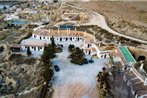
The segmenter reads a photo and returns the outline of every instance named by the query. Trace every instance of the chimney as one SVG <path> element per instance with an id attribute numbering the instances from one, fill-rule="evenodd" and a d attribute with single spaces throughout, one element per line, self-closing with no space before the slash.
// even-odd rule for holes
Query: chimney
<path id="1" fill-rule="evenodd" d="M 59 33 L 59 26 L 58 28 L 58 35 Z"/>
<path id="2" fill-rule="evenodd" d="M 69 27 L 69 32 L 68 32 L 70 35 L 70 29 Z"/>

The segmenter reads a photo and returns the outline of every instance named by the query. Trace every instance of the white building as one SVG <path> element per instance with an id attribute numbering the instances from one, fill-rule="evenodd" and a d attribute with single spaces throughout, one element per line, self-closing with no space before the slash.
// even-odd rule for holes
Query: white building
<path id="1" fill-rule="evenodd" d="M 44 50 L 44 46 L 50 43 L 51 42 L 51 38 L 54 37 L 55 43 L 58 44 L 63 44 L 63 47 L 65 43 L 68 44 L 66 43 L 70 44 L 74 44 L 77 48 L 77 46 L 81 48 L 84 52 L 85 54 L 93 56 L 95 55 L 100 58 L 109 58 L 110 54 L 110 52 L 108 51 L 100 51 L 96 45 L 95 44 L 95 36 L 94 36 L 91 34 L 81 31 L 69 30 L 70 29 L 64 30 L 52 30 L 48 29 L 50 30 L 42 29 L 38 29 L 34 31 L 32 35 L 31 39 L 27 39 L 22 41 L 21 43 L 22 47 L 22 51 L 26 51 L 29 47 L 32 52 L 35 51 L 42 51 Z"/>
<path id="2" fill-rule="evenodd" d="M 28 40 L 23 40 L 21 43 L 22 47 L 21 47 L 23 51 L 27 51 L 28 48 L 30 48 L 30 51 L 44 51 L 44 46 L 47 45 L 46 41 L 42 41 L 33 39 L 26 39 Z"/>

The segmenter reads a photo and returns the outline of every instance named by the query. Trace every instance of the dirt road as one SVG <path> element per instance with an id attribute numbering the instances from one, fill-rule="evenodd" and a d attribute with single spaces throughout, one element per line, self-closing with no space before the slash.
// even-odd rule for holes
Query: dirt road
<path id="1" fill-rule="evenodd" d="M 92 17 L 90 21 L 87 23 L 82 25 L 97 25 L 102 28 L 108 31 L 109 33 L 120 36 L 121 37 L 122 37 L 132 40 L 142 43 L 147 44 L 147 41 L 140 39 L 129 36 L 115 31 L 115 30 L 112 29 L 108 26 L 104 16 L 96 12 L 84 9 L 71 5 L 67 4 L 64 5 L 66 5 L 79 10 L 88 12 L 89 13 L 90 12 Z"/>

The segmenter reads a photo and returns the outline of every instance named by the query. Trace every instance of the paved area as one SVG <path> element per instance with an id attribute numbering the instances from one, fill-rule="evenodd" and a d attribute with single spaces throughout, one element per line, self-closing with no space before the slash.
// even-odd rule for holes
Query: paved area
<path id="1" fill-rule="evenodd" d="M 53 98 L 97 98 L 96 81 L 96 77 L 98 73 L 104 66 L 108 61 L 107 59 L 100 59 L 94 58 L 94 63 L 80 66 L 81 65 L 77 65 L 70 63 L 70 59 L 67 58 L 68 56 L 69 55 L 67 45 L 69 44 L 65 44 L 64 47 L 63 52 L 58 54 L 58 58 L 53 59 L 53 61 L 52 61 L 54 65 L 58 65 L 60 69 L 60 71 L 59 72 L 55 72 L 54 77 L 53 83 L 54 85 L 54 91 Z M 90 57 L 86 57 L 89 59 L 90 59 Z"/>

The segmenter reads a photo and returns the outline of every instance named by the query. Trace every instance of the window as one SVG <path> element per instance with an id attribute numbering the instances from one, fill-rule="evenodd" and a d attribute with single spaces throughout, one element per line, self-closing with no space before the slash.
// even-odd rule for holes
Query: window
<path id="1" fill-rule="evenodd" d="M 60 38 L 60 41 L 62 41 L 62 38 Z"/>
<path id="2" fill-rule="evenodd" d="M 104 58 L 106 58 L 106 54 L 105 53 Z"/>
<path id="3" fill-rule="evenodd" d="M 68 40 L 67 36 L 66 38 L 66 42 Z"/>
<path id="4" fill-rule="evenodd" d="M 38 50 L 42 49 L 42 47 L 38 47 Z"/>
<path id="5" fill-rule="evenodd" d="M 34 47 L 34 50 L 36 50 L 36 47 Z"/>
<path id="6" fill-rule="evenodd" d="M 40 36 L 40 41 L 42 39 Z"/>
<path id="7" fill-rule="evenodd" d="M 89 51 L 89 56 L 91 53 L 91 51 Z"/>
<path id="8" fill-rule="evenodd" d="M 79 37 L 77 39 L 79 42 Z"/>
<path id="9" fill-rule="evenodd" d="M 90 46 L 90 44 L 88 44 L 88 49 Z"/>
<path id="10" fill-rule="evenodd" d="M 101 55 L 101 58 L 103 58 L 103 55 Z"/>
<path id="11" fill-rule="evenodd" d="M 72 41 L 72 37 L 70 37 L 71 42 Z"/>
<path id="12" fill-rule="evenodd" d="M 43 37 L 44 39 L 46 38 L 44 37 Z"/>

